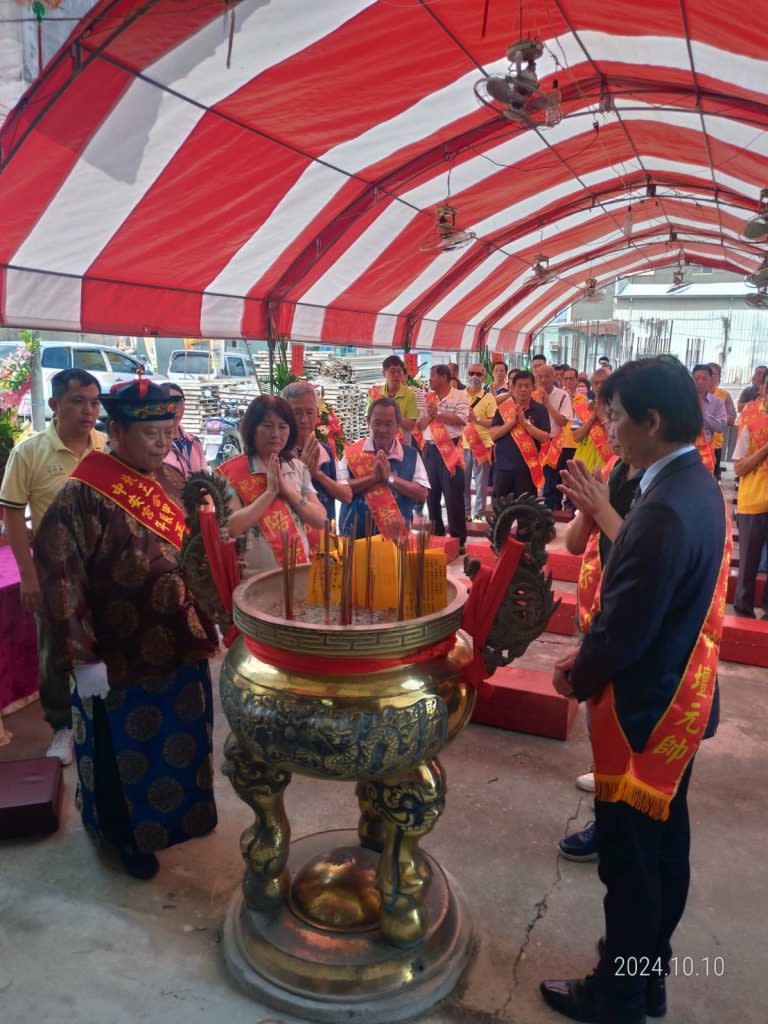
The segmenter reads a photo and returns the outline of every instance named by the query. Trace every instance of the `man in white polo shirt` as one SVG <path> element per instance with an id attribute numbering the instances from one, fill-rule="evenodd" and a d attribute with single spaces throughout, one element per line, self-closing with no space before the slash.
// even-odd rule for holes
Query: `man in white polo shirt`
<path id="1" fill-rule="evenodd" d="M 553 510 L 560 509 L 563 497 L 557 488 L 561 478 L 560 474 L 566 463 L 566 457 L 563 453 L 563 428 L 571 422 L 574 414 L 570 396 L 567 391 L 555 386 L 555 375 L 553 367 L 545 363 L 538 372 L 538 382 L 542 394 L 541 401 L 547 409 L 550 421 L 550 444 L 547 453 L 542 455 L 545 481 L 543 491 L 543 496 L 546 507 Z"/>
<path id="2" fill-rule="evenodd" d="M 26 610 L 37 613 L 41 606 L 40 585 L 30 549 L 30 539 L 25 519 L 27 505 L 31 510 L 33 534 L 37 529 L 46 511 L 60 489 L 85 455 L 94 450 L 103 450 L 107 436 L 94 429 L 100 407 L 100 387 L 95 377 L 80 369 L 67 369 L 55 374 L 52 380 L 52 397 L 48 402 L 55 415 L 44 431 L 29 437 L 12 450 L 3 477 L 0 498 L 8 540 L 19 568 L 21 603 Z M 42 619 L 37 616 L 40 682 L 40 699 L 45 719 L 55 732 L 46 756 L 59 757 L 63 764 L 70 764 L 73 754 L 69 676 L 54 668 L 46 629 Z"/>

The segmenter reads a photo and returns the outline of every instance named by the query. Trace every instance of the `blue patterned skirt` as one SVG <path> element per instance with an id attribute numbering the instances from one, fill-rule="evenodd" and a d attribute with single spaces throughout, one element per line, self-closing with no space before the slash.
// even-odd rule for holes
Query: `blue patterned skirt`
<path id="1" fill-rule="evenodd" d="M 76 801 L 87 829 L 97 836 L 113 840 L 129 828 L 138 847 L 145 851 L 157 851 L 211 831 L 218 821 L 213 795 L 212 742 L 213 721 L 211 680 L 207 660 L 194 665 L 179 668 L 175 674 L 121 690 L 112 690 L 104 700 L 80 697 L 75 688 L 72 693 L 73 724 L 79 781 Z"/>

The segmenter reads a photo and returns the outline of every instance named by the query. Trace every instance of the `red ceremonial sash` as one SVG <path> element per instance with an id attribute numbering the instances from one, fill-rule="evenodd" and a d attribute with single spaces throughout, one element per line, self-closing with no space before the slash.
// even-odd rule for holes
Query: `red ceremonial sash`
<path id="1" fill-rule="evenodd" d="M 750 454 L 753 454 L 760 448 L 768 442 L 768 412 L 757 415 L 751 418 L 749 425 L 750 437 Z M 765 471 L 768 467 L 768 460 L 765 460 L 756 468 Z"/>
<path id="2" fill-rule="evenodd" d="M 686 768 L 695 754 L 708 722 L 713 700 L 732 548 L 731 525 L 725 510 L 726 538 L 720 570 L 709 609 L 675 694 L 653 731 L 643 751 L 637 754 L 631 749 L 617 716 L 613 685 L 608 683 L 598 696 L 591 699 L 591 737 L 593 749 L 596 799 L 611 802 L 623 802 L 657 820 L 668 820 L 669 806 Z"/>
<path id="3" fill-rule="evenodd" d="M 745 425 L 750 428 L 750 435 L 752 435 L 752 425 L 755 420 L 763 414 L 764 399 L 760 398 L 745 405 L 741 413 L 741 423 L 739 427 L 739 434 Z"/>
<path id="4" fill-rule="evenodd" d="M 165 492 L 160 484 L 152 478 L 129 468 L 117 458 L 94 450 L 82 460 L 70 477 L 84 483 L 115 503 L 127 514 L 180 551 L 186 529 L 184 513 Z"/>
<path id="5" fill-rule="evenodd" d="M 435 419 L 429 425 L 433 441 L 437 447 L 451 476 L 455 474 L 456 469 L 461 463 L 461 457 L 445 425 L 439 420 Z M 429 392 L 426 397 L 427 409 L 437 408 L 439 400 L 434 392 Z"/>
<path id="6" fill-rule="evenodd" d="M 301 536 L 290 508 L 285 500 L 278 496 L 274 498 L 258 523 L 260 529 L 271 548 L 278 564 L 282 565 L 283 554 L 282 531 L 286 531 L 289 539 L 295 539 L 297 543 L 297 563 L 307 563 L 308 559 Z M 216 472 L 224 476 L 234 487 L 244 506 L 249 505 L 266 491 L 266 473 L 252 473 L 249 468 L 248 457 L 242 453 L 217 467 Z"/>
<path id="7" fill-rule="evenodd" d="M 608 462 L 614 454 L 606 431 L 604 425 L 596 418 L 590 428 L 589 435 L 592 441 L 603 460 L 604 465 Z"/>
<path id="8" fill-rule="evenodd" d="M 534 487 L 538 490 L 544 485 L 544 476 L 537 448 L 532 438 L 524 428 L 518 424 L 511 432 L 510 435 L 517 446 L 530 472 Z M 514 399 L 509 399 L 498 407 L 498 411 L 505 423 L 508 423 L 516 417 L 517 405 Z"/>
<path id="9" fill-rule="evenodd" d="M 464 432 L 464 437 L 475 460 L 480 464 L 490 462 L 492 457 L 492 448 L 486 445 L 479 433 L 476 424 L 472 422 L 468 422 Z M 482 394 L 471 404 L 472 409 L 483 396 Z"/>
<path id="10" fill-rule="evenodd" d="M 405 523 L 398 505 L 388 485 L 379 482 L 364 493 L 365 500 L 380 534 L 387 539 L 392 540 L 397 538 L 405 532 Z M 361 440 L 345 448 L 345 456 L 348 465 L 357 479 L 371 474 L 374 467 L 375 457 L 374 453 L 363 450 L 365 440 Z"/>
<path id="11" fill-rule="evenodd" d="M 715 458 L 714 449 L 712 443 L 708 441 L 703 431 L 698 436 L 694 442 L 697 449 L 705 466 L 710 472 L 714 473 L 715 463 Z"/>
<path id="12" fill-rule="evenodd" d="M 590 534 L 582 559 L 577 586 L 577 602 L 579 625 L 582 635 L 586 632 L 599 606 L 599 593 L 602 576 L 602 567 L 599 548 L 600 528 L 595 524 Z M 611 471 L 619 459 L 618 455 L 613 455 L 602 469 L 604 481 L 608 481 Z"/>

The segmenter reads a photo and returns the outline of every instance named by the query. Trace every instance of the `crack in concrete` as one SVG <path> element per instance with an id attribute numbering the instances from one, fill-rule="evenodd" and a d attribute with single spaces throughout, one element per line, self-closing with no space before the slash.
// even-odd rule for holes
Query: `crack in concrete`
<path id="1" fill-rule="evenodd" d="M 558 854 L 555 860 L 555 877 L 541 899 L 534 905 L 532 918 L 528 924 L 516 957 L 512 970 L 513 982 L 506 1000 L 502 1007 L 492 1015 L 497 1019 L 502 1019 L 520 983 L 519 974 L 519 965 L 524 958 L 534 930 L 538 923 L 546 916 L 549 900 L 562 882 L 562 875 L 560 869 L 560 859 Z M 569 828 L 579 817 L 585 796 L 580 794 L 575 812 L 568 817 L 564 826 L 563 837 L 567 836 Z"/>

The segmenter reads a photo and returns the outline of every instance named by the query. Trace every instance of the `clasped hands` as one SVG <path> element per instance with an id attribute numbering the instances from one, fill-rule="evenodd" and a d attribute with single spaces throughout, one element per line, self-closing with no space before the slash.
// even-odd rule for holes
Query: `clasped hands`
<path id="1" fill-rule="evenodd" d="M 278 455 L 272 454 L 269 459 L 267 464 L 266 483 L 266 494 L 273 498 L 280 496 L 284 498 L 289 502 L 298 500 L 300 496 L 297 491 L 286 482 L 281 473 L 280 461 Z"/>
<path id="2" fill-rule="evenodd" d="M 569 460 L 561 474 L 561 482 L 557 487 L 573 505 L 582 512 L 594 518 L 606 504 L 610 506 L 609 491 L 608 485 L 604 482 L 601 468 L 590 472 L 580 460 Z"/>

